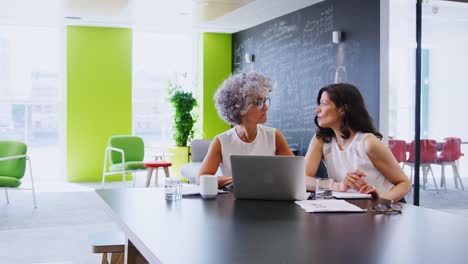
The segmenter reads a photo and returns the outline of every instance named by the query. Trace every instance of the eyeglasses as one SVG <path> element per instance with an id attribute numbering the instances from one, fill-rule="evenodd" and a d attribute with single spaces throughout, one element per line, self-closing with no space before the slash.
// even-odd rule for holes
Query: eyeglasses
<path id="1" fill-rule="evenodd" d="M 401 214 L 402 212 L 402 207 L 400 204 L 392 203 L 389 205 L 388 205 L 380 203 L 372 206 L 371 210 L 375 211 L 379 213 L 390 214 Z"/>
<path id="2" fill-rule="evenodd" d="M 266 98 L 256 98 L 258 99 L 250 104 L 253 104 L 259 107 L 259 108 L 263 108 L 265 105 L 269 107 L 270 105 L 270 98 L 268 97 L 264 97 Z"/>

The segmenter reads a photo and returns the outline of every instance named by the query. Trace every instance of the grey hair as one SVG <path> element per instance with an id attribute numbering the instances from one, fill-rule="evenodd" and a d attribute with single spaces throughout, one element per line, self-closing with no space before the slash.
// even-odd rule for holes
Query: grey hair
<path id="1" fill-rule="evenodd" d="M 248 110 L 251 105 L 251 102 L 255 101 L 259 96 L 272 91 L 272 87 L 270 79 L 256 72 L 250 72 L 246 73 L 239 73 L 232 75 L 221 84 L 214 95 L 215 105 L 220 117 L 231 125 L 241 124 L 242 116 Z"/>

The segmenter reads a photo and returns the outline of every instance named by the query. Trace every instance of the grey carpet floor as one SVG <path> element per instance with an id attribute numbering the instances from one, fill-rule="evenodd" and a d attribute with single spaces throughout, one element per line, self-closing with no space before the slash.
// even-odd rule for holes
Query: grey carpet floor
<path id="1" fill-rule="evenodd" d="M 25 191 L 13 191 L 9 194 L 11 203 L 7 206 L 4 194 L 0 192 L 0 263 L 10 264 L 27 263 L 100 263 L 100 255 L 92 253 L 88 238 L 90 233 L 105 231 L 115 231 L 119 230 L 105 211 L 105 205 L 95 192 L 51 192 L 37 193 L 38 209 L 33 209 L 32 205 L 31 192 Z"/>

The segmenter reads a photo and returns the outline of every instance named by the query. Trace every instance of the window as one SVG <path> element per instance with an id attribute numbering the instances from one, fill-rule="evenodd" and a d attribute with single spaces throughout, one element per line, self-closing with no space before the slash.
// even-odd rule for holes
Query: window
<path id="1" fill-rule="evenodd" d="M 64 179 L 58 164 L 63 164 L 63 156 L 60 152 L 60 144 L 62 120 L 62 94 L 60 69 L 61 33 L 59 29 L 50 27 L 0 26 L 0 138 L 4 140 L 16 140 L 25 142 L 28 146 L 28 153 L 31 158 L 35 177 L 41 180 L 53 180 Z M 30 178 L 24 178 L 27 182 Z"/>
<path id="2" fill-rule="evenodd" d="M 168 82 L 176 82 L 181 85 L 184 89 L 193 92 L 195 88 L 192 71 L 193 63 L 192 54 L 194 41 L 192 34 L 166 34 L 142 32 L 134 32 L 133 37 L 133 133 L 142 137 L 145 141 L 145 145 L 156 150 L 151 152 L 165 151 L 167 146 L 173 145 L 172 132 L 173 119 L 172 108 L 168 100 Z"/>

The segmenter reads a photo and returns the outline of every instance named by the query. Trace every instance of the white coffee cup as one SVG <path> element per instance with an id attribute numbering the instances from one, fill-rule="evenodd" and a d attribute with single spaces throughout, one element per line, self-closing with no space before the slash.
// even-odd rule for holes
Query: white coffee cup
<path id="1" fill-rule="evenodd" d="M 217 176 L 213 175 L 201 175 L 200 178 L 200 193 L 203 198 L 215 198 L 218 192 L 218 181 Z"/>

